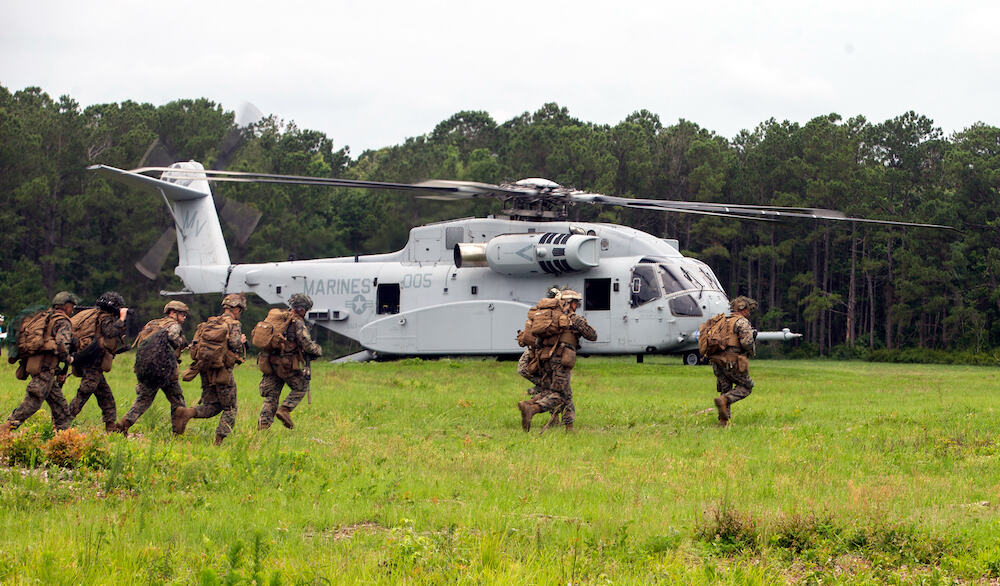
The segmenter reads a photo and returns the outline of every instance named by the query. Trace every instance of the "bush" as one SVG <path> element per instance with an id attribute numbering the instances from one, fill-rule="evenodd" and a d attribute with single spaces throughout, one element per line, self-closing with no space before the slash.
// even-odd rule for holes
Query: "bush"
<path id="1" fill-rule="evenodd" d="M 705 542 L 717 553 L 724 555 L 734 554 L 746 551 L 756 551 L 759 541 L 759 536 L 756 521 L 748 514 L 744 514 L 731 508 L 726 503 L 712 509 L 706 513 L 704 522 L 696 528 L 695 535 L 698 540 Z"/>
<path id="2" fill-rule="evenodd" d="M 1000 366 L 1000 356 L 996 351 L 977 353 L 969 351 L 950 351 L 933 349 L 909 348 L 907 349 L 880 349 L 871 351 L 866 359 L 872 362 L 906 363 L 947 364 L 976 365 L 981 366 Z"/>

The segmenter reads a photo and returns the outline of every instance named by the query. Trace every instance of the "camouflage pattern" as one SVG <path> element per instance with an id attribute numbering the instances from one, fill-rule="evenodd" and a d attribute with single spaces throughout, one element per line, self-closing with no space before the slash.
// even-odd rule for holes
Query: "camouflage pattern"
<path id="1" fill-rule="evenodd" d="M 230 294 L 225 296 L 221 304 L 222 308 L 239 308 L 245 310 L 247 305 L 245 296 L 242 294 Z"/>
<path id="2" fill-rule="evenodd" d="M 541 386 L 542 378 L 542 373 L 536 374 L 531 374 L 528 370 L 528 365 L 533 358 L 535 351 L 534 349 L 529 347 L 525 349 L 520 358 L 518 364 L 518 374 L 533 384 L 536 388 L 531 390 L 537 393 L 537 387 Z"/>
<path id="3" fill-rule="evenodd" d="M 27 386 L 25 397 L 20 405 L 12 411 L 7 422 L 11 430 L 15 429 L 40 409 L 43 402 L 48 403 L 50 408 L 54 427 L 59 430 L 68 428 L 72 420 L 67 403 L 61 388 L 66 375 L 57 375 L 55 371 L 59 362 L 67 363 L 75 344 L 75 339 L 70 321 L 63 311 L 55 310 L 50 332 L 55 343 L 55 352 L 44 352 L 40 374 L 33 375 Z"/>
<path id="4" fill-rule="evenodd" d="M 136 388 L 137 397 L 130 409 L 119 423 L 129 427 L 135 423 L 138 419 L 151 405 L 159 389 L 147 385 L 139 381 Z M 185 401 L 182 390 L 176 378 L 163 386 L 162 390 L 170 405 L 171 418 L 178 407 L 186 407 Z"/>
<path id="5" fill-rule="evenodd" d="M 758 308 L 758 302 L 751 298 L 744 296 L 738 296 L 730 301 L 730 311 L 741 311 L 745 309 L 749 310 L 752 313 L 756 312 Z"/>
<path id="6" fill-rule="evenodd" d="M 76 395 L 68 407 L 70 419 L 75 419 L 91 396 L 95 396 L 102 415 L 102 421 L 106 424 L 115 423 L 117 416 L 117 408 L 115 399 L 110 387 L 106 380 L 104 373 L 99 366 L 92 366 L 83 369 L 81 382 Z"/>
<path id="7" fill-rule="evenodd" d="M 313 303 L 311 299 L 308 295 L 301 293 L 296 293 L 291 296 L 288 301 L 289 306 L 293 308 L 301 308 L 308 312 L 313 307 Z"/>
<path id="8" fill-rule="evenodd" d="M 133 425 L 137 420 L 151 405 L 159 389 L 138 381 L 136 389 L 137 397 L 129 410 L 119 423 L 119 425 L 125 424 L 126 427 Z M 164 324 L 162 329 L 166 330 L 167 338 L 175 354 L 179 358 L 180 354 L 187 346 L 187 341 L 183 334 L 181 323 L 172 318 L 168 317 L 150 321 L 162 321 Z M 176 365 L 171 380 L 161 387 L 163 392 L 170 404 L 170 416 L 179 407 L 186 407 L 184 396 L 178 381 Z M 167 304 L 175 303 L 182 303 L 177 301 L 172 301 Z"/>
<path id="9" fill-rule="evenodd" d="M 75 419 L 92 395 L 96 397 L 96 401 L 102 413 L 102 419 L 105 424 L 114 423 L 117 417 L 116 401 L 101 367 L 101 360 L 86 367 L 81 367 L 81 382 L 76 395 L 69 405 L 70 418 Z M 118 316 L 102 312 L 97 316 L 97 327 L 103 340 L 120 340 L 124 334 L 127 326 Z M 105 348 L 104 353 L 105 359 L 113 360 L 114 354 Z"/>
<path id="10" fill-rule="evenodd" d="M 730 405 L 745 398 L 751 394 L 754 384 L 748 370 L 744 371 L 739 367 L 738 356 L 751 357 L 755 356 L 756 349 L 753 328 L 748 318 L 742 316 L 734 322 L 733 329 L 740 344 L 740 348 L 730 347 L 726 353 L 709 356 L 717 382 L 717 390 L 720 394 L 725 396 Z"/>
<path id="11" fill-rule="evenodd" d="M 551 358 L 542 362 L 542 372 L 540 376 L 540 383 L 535 384 L 540 388 L 538 393 L 532 397 L 531 401 L 540 407 L 541 412 L 561 413 L 561 422 L 565 425 L 572 425 L 575 420 L 575 406 L 573 402 L 571 383 L 571 369 L 561 365 L 561 352 L 555 352 Z M 597 338 L 597 333 L 587 322 L 583 316 L 574 313 L 569 316 L 571 324 L 569 330 L 578 336 L 594 342 Z"/>
<path id="12" fill-rule="evenodd" d="M 172 300 L 165 304 L 163 309 L 163 313 L 166 314 L 170 311 L 175 311 L 180 312 L 189 313 L 189 308 L 185 303 L 176 300 Z"/>
<path id="13" fill-rule="evenodd" d="M 52 307 L 61 306 L 67 303 L 71 303 L 78 306 L 81 300 L 73 293 L 66 291 L 61 291 L 55 295 L 52 301 Z"/>
<path id="14" fill-rule="evenodd" d="M 264 400 L 258 422 L 260 428 L 270 428 L 279 405 L 280 393 L 286 383 L 291 390 L 280 406 L 285 408 L 291 413 L 309 391 L 310 379 L 303 370 L 305 365 L 298 361 L 297 357 L 302 355 L 312 358 L 322 356 L 322 348 L 310 338 L 308 327 L 303 319 L 293 313 L 293 318 L 285 337 L 294 343 L 295 349 L 290 352 L 279 354 L 271 354 L 268 359 L 272 364 L 273 374 L 264 374 L 260 383 L 259 391 Z"/>
<path id="15" fill-rule="evenodd" d="M 210 418 L 222 413 L 216 432 L 217 436 L 225 437 L 233 432 L 238 411 L 237 396 L 237 388 L 233 374 L 233 368 L 215 370 L 200 373 L 202 394 L 198 404 L 194 408 L 193 418 L 200 419 Z M 229 332 L 227 338 L 227 344 L 230 351 L 238 355 L 242 353 L 243 347 L 241 326 L 240 322 L 228 313 L 223 313 L 222 317 L 229 327 Z M 209 382 L 213 380 L 225 382 Z"/>
<path id="16" fill-rule="evenodd" d="M 48 404 L 51 411 L 54 428 L 58 430 L 67 429 L 72 421 L 67 403 L 62 391 L 61 384 L 53 369 L 47 369 L 32 377 L 27 387 L 25 398 L 19 406 L 13 410 L 7 420 L 10 430 L 16 429 L 35 413 L 39 410 L 43 402 Z"/>

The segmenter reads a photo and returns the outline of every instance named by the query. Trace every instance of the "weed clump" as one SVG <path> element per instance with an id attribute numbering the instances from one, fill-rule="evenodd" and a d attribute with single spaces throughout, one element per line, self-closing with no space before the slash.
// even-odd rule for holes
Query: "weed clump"
<path id="1" fill-rule="evenodd" d="M 55 433 L 50 439 L 40 432 L 11 434 L 0 437 L 0 464 L 30 468 L 49 465 L 65 468 L 87 467 L 95 470 L 107 468 L 110 464 L 111 458 L 106 439 L 102 434 L 86 434 L 72 428 Z"/>
<path id="2" fill-rule="evenodd" d="M 695 528 L 695 538 L 709 545 L 717 554 L 728 555 L 746 552 L 753 552 L 757 550 L 760 540 L 757 523 L 751 515 L 742 513 L 724 504 L 706 511 L 705 520 Z"/>

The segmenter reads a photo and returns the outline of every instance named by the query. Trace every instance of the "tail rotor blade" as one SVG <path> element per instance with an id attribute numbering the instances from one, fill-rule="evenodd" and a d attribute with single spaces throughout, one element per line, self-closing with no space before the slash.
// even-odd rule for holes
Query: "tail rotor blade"
<path id="1" fill-rule="evenodd" d="M 139 261 L 135 263 L 136 269 L 146 277 L 151 280 L 155 280 L 159 274 L 165 262 L 173 247 L 176 237 L 176 230 L 173 226 L 164 231 L 156 242 Z"/>

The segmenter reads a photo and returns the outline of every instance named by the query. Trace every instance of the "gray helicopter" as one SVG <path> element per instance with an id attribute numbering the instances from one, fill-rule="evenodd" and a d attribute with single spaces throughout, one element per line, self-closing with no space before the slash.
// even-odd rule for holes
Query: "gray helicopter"
<path id="1" fill-rule="evenodd" d="M 619 355 L 680 354 L 685 364 L 698 364 L 697 339 L 698 326 L 710 316 L 728 311 L 728 297 L 709 265 L 680 253 L 677 240 L 662 239 L 627 226 L 568 221 L 568 207 L 582 203 L 773 221 L 786 217 L 944 228 L 948 226 L 851 218 L 832 210 L 622 198 L 573 190 L 541 178 L 500 185 L 453 181 L 428 181 L 418 185 L 207 170 L 193 161 L 128 171 L 101 165 L 88 168 L 108 178 L 162 195 L 174 220 L 179 256 L 176 272 L 186 286 L 182 294 L 253 292 L 270 304 L 282 304 L 294 293 L 305 293 L 315 301 L 307 320 L 358 342 L 371 355 L 513 355 L 522 352 L 514 339 L 528 311 L 556 283 L 582 292 L 582 312 L 599 334 L 595 342 L 582 341 L 581 353 Z M 217 181 L 284 183 L 325 186 L 403 190 L 434 199 L 500 198 L 505 209 L 494 217 L 453 220 L 411 228 L 407 244 L 396 253 L 254 264 L 231 263 L 209 183 Z M 786 330 L 759 333 L 758 340 L 775 342 L 802 336 Z"/>

